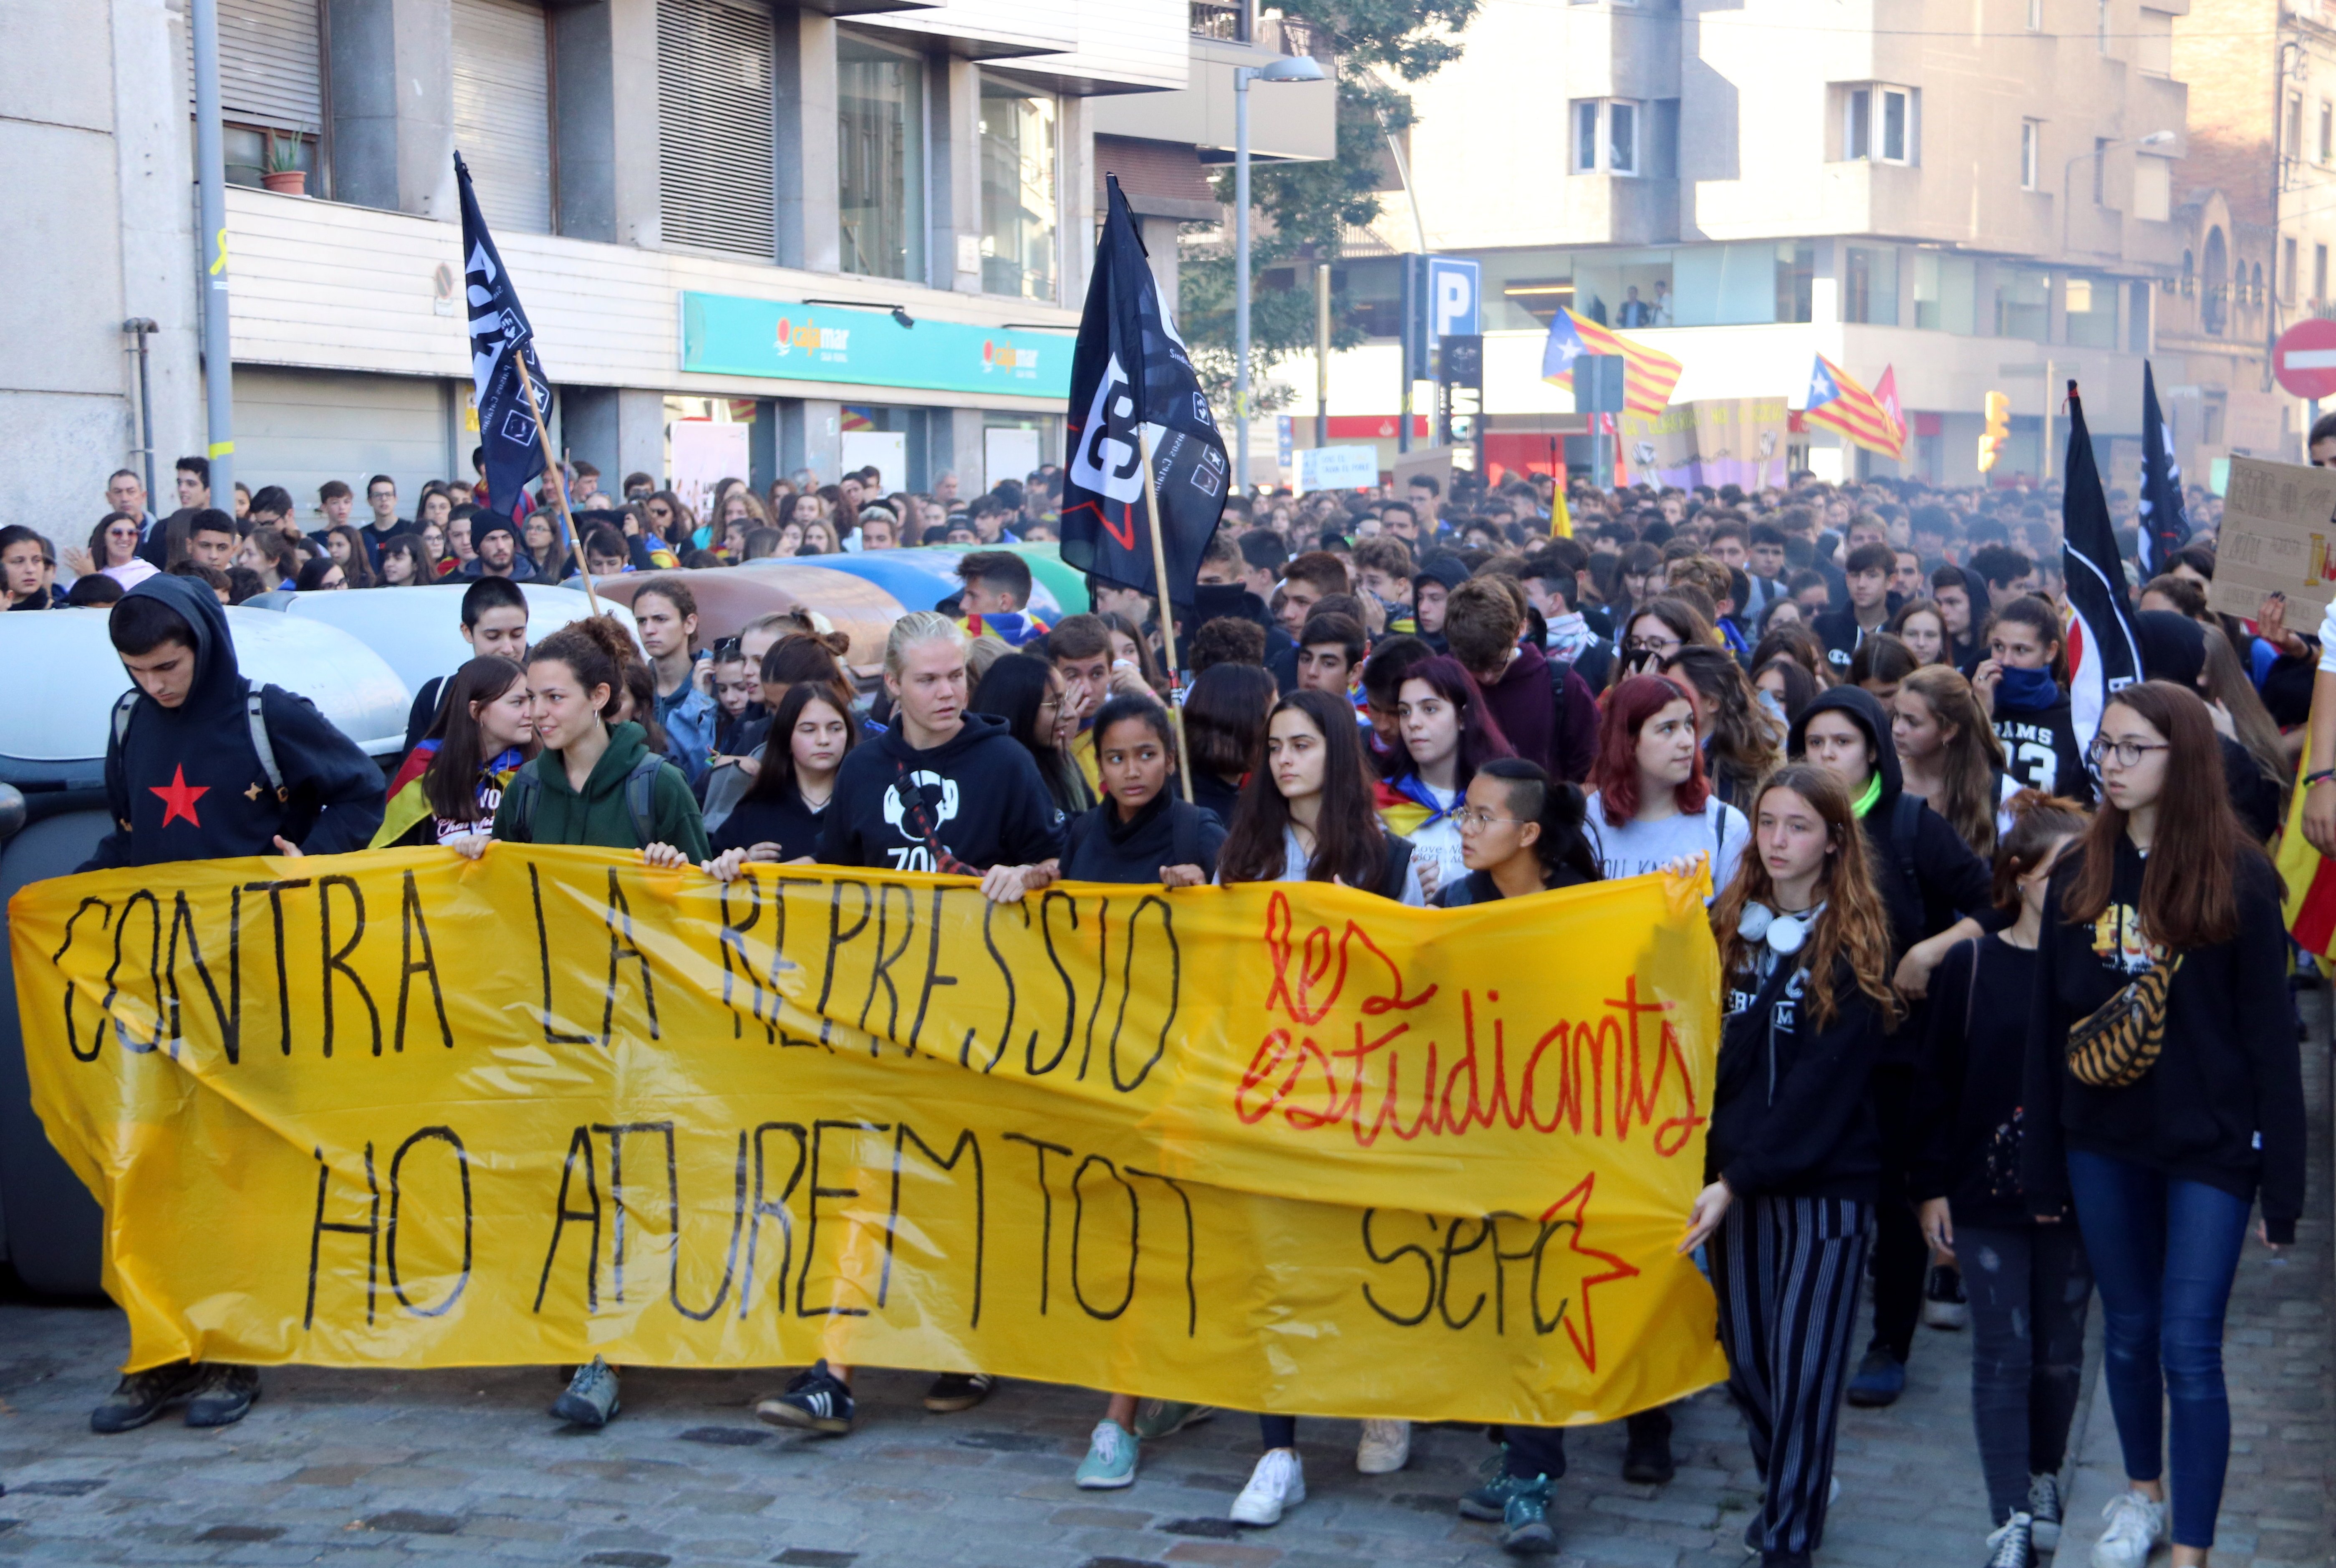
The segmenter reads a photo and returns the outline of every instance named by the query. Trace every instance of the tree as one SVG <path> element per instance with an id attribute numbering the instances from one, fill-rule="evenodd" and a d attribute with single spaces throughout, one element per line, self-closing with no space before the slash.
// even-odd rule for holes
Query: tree
<path id="1" fill-rule="evenodd" d="M 1312 264 L 1338 259 L 1346 230 L 1367 227 L 1384 210 L 1379 193 L 1387 131 L 1401 132 L 1416 122 L 1409 97 L 1398 84 L 1418 83 L 1461 56 L 1461 34 L 1475 15 L 1480 0 L 1284 0 L 1283 15 L 1327 37 L 1338 60 L 1336 156 L 1328 161 L 1266 165 L 1251 170 L 1251 412 L 1265 410 L 1256 392 L 1267 369 L 1314 343 L 1315 304 Z M 1180 265 L 1179 322 L 1211 401 L 1230 407 L 1233 382 L 1234 259 L 1230 244 L 1218 243 L 1188 249 Z M 1353 347 L 1365 336 L 1349 319 L 1343 290 L 1332 301 L 1332 348 Z M 1231 204 L 1234 177 L 1229 165 L 1214 175 L 1220 200 Z M 1267 287 L 1265 274 L 1285 264 L 1296 264 L 1288 284 Z"/>

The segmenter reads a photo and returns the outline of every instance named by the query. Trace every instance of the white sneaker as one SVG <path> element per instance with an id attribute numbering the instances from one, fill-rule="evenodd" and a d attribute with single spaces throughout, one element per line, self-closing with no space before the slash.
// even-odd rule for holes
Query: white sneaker
<path id="1" fill-rule="evenodd" d="M 1410 1450 L 1410 1423 L 1405 1420 L 1365 1419 L 1362 1427 L 1356 1460 L 1358 1471 L 1366 1475 L 1387 1475 L 1402 1470 L 1407 1463 Z"/>
<path id="2" fill-rule="evenodd" d="M 2090 1560 L 2093 1568 L 2141 1568 L 2147 1561 L 2155 1545 L 2166 1538 L 2166 1506 L 2163 1504 L 2128 1488 L 2110 1499 L 2102 1511 L 2107 1526 L 2093 1548 Z"/>
<path id="3" fill-rule="evenodd" d="M 1293 1450 L 1277 1449 L 1267 1452 L 1258 1462 L 1247 1485 L 1230 1508 L 1230 1518 L 1238 1524 L 1261 1527 L 1278 1524 L 1286 1507 L 1304 1502 L 1306 1495 L 1301 1461 Z"/>

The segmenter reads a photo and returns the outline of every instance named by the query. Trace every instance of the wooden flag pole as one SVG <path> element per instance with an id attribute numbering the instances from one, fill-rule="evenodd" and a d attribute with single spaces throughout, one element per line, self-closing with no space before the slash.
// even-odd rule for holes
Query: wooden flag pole
<path id="1" fill-rule="evenodd" d="M 1164 658 L 1173 690 L 1179 683 L 1175 648 L 1175 634 L 1167 581 L 1167 570 L 1153 453 L 1148 433 L 1140 425 L 1138 429 L 1154 570 L 1155 593 L 1163 634 Z M 1193 799 L 1190 757 L 1179 710 L 1172 705 L 1171 716 L 1177 746 L 1181 794 L 1189 804 Z"/>
<path id="2" fill-rule="evenodd" d="M 565 474 L 553 450 L 523 354 L 518 355 L 518 366 L 530 413 L 537 426 L 549 471 L 555 476 L 554 486 L 566 550 L 577 566 L 586 591 L 590 615 L 597 617 L 603 613 L 594 588 L 589 565 L 577 545 L 567 492 Z M 512 522 L 518 527 L 515 505 Z"/>

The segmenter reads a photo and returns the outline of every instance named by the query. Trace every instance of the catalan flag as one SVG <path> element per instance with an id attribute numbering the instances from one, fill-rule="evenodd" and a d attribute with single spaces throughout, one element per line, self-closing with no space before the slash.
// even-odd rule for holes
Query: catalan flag
<path id="1" fill-rule="evenodd" d="M 1816 356 L 1803 417 L 1805 424 L 1833 430 L 1854 444 L 1897 460 L 1903 453 L 1903 429 L 1866 388 L 1820 354 Z"/>
<path id="2" fill-rule="evenodd" d="M 1660 415 L 1669 404 L 1670 394 L 1684 371 L 1680 361 L 1641 345 L 1571 310 L 1561 308 L 1552 322 L 1544 349 L 1543 380 L 1572 389 L 1572 361 L 1585 355 L 1622 356 L 1625 361 L 1625 397 L 1627 411 L 1651 416 Z"/>
<path id="3" fill-rule="evenodd" d="M 1908 426 L 1894 382 L 1894 366 L 1885 365 L 1884 371 L 1873 390 L 1874 400 L 1887 415 L 1891 424 L 1897 433 L 1902 448 L 1908 433 Z"/>

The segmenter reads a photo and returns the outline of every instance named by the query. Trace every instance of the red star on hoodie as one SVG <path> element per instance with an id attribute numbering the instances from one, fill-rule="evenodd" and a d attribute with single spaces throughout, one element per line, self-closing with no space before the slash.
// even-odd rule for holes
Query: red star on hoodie
<path id="1" fill-rule="evenodd" d="M 166 810 L 161 825 L 166 827 L 181 817 L 196 827 L 201 826 L 194 806 L 201 795 L 209 792 L 209 786 L 188 786 L 183 776 L 183 765 L 175 768 L 171 784 L 167 786 L 149 786 L 151 791 L 163 801 Z"/>

